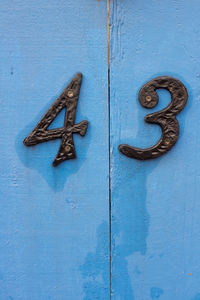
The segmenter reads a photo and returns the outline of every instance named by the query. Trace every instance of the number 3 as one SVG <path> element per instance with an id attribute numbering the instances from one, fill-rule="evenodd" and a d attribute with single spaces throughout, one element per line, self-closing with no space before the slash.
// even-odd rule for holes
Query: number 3
<path id="1" fill-rule="evenodd" d="M 162 132 L 162 136 L 156 145 L 149 148 L 144 149 L 138 148 L 123 144 L 119 145 L 119 150 L 125 155 L 132 158 L 143 160 L 159 157 L 169 151 L 175 144 L 178 138 L 179 134 L 179 124 L 175 116 L 183 109 L 187 102 L 188 94 L 186 89 L 182 82 L 174 78 L 166 76 L 162 77 L 158 77 L 146 83 L 141 89 L 139 93 L 139 100 L 142 106 L 146 108 L 151 108 L 155 107 L 158 103 L 158 95 L 156 92 L 156 90 L 161 88 L 169 91 L 172 98 L 170 103 L 167 107 L 160 111 L 150 114 L 145 117 L 145 121 L 149 123 L 156 124 L 160 125 Z"/>

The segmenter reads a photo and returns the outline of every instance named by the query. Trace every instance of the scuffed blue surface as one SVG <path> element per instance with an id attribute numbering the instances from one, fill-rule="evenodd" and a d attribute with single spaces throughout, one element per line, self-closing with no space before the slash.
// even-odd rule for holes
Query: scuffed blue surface
<path id="1" fill-rule="evenodd" d="M 1 114 L 0 161 L 0 271 L 0 300 L 83 300 L 85 296 L 84 284 L 88 281 L 82 275 L 79 268 L 88 253 L 96 252 L 96 232 L 99 224 L 108 219 L 108 151 L 107 88 L 107 34 L 106 3 L 86 0 L 69 1 L 63 0 L 15 0 L 0 1 L 0 92 Z M 30 132 L 77 72 L 83 73 L 83 80 L 76 115 L 76 124 L 84 119 L 90 121 L 86 137 L 74 136 L 77 158 L 63 163 L 57 168 L 52 168 L 52 162 L 58 150 L 60 141 L 51 141 L 32 147 L 24 147 L 23 140 Z M 104 226 L 105 238 L 102 247 L 109 254 L 109 246 L 108 242 L 109 228 Z M 101 270 L 107 272 L 108 264 L 107 257 L 101 259 Z M 63 115 L 62 111 L 52 126 L 59 126 Z M 109 289 L 102 295 L 109 297 Z M 100 293 L 102 293 L 101 286 L 96 286 Z"/>
<path id="2" fill-rule="evenodd" d="M 109 262 L 109 256 L 107 247 L 109 243 L 109 239 L 107 229 L 108 231 L 108 223 L 104 222 L 98 227 L 97 232 L 97 240 L 96 251 L 88 253 L 85 259 L 84 263 L 80 268 L 82 276 L 86 279 L 84 285 L 84 294 L 85 292 L 84 300 L 91 300 L 95 299 L 102 300 L 110 299 L 109 296 L 110 283 Z M 107 268 L 105 268 L 105 263 L 106 261 Z"/>
<path id="3" fill-rule="evenodd" d="M 200 300 L 200 293 L 199 293 L 197 295 L 196 293 L 196 297 L 195 295 L 191 300 Z"/>
<path id="4" fill-rule="evenodd" d="M 199 291 L 200 265 L 200 203 L 199 199 L 200 191 L 200 157 L 199 153 L 200 137 L 199 133 L 200 127 L 200 50 L 200 20 L 199 16 L 200 2 L 195 0 L 187 1 L 172 1 L 110 0 L 110 18 L 111 28 L 110 51 L 111 121 L 111 150 L 112 222 L 112 300 L 151 300 L 151 287 L 160 287 L 165 292 L 158 297 L 163 300 L 189 300 Z M 180 135 L 177 143 L 170 152 L 155 160 L 139 161 L 123 156 L 118 150 L 119 144 L 127 144 L 144 148 L 152 146 L 159 140 L 161 133 L 159 126 L 145 123 L 144 117 L 167 106 L 170 100 L 169 94 L 164 90 L 159 91 L 159 105 L 153 109 L 143 109 L 138 100 L 138 93 L 141 87 L 148 81 L 160 75 L 172 76 L 182 81 L 188 90 L 189 96 L 188 102 L 185 108 L 178 116 L 180 127 Z"/>
<path id="5" fill-rule="evenodd" d="M 152 299 L 159 299 L 160 297 L 163 293 L 164 292 L 163 289 L 155 287 L 152 287 L 150 293 Z"/>

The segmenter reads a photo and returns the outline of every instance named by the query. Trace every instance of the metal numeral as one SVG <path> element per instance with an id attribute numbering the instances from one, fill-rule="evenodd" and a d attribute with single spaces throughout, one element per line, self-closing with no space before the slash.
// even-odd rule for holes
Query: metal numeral
<path id="1" fill-rule="evenodd" d="M 160 125 L 162 132 L 162 136 L 156 145 L 149 148 L 144 149 L 138 148 L 123 144 L 119 145 L 119 150 L 125 155 L 132 158 L 143 160 L 159 157 L 169 151 L 175 144 L 178 138 L 179 134 L 179 124 L 175 116 L 183 109 L 187 102 L 188 94 L 186 89 L 182 82 L 174 78 L 166 76 L 161 76 L 163 77 L 158 77 L 146 83 L 141 89 L 139 93 L 139 100 L 142 106 L 146 108 L 152 108 L 156 106 L 158 102 L 158 95 L 155 91 L 160 88 L 165 89 L 169 91 L 171 95 L 171 101 L 169 105 L 161 111 L 150 114 L 145 117 L 145 121 L 149 123 L 156 124 Z"/>
<path id="2" fill-rule="evenodd" d="M 85 120 L 78 124 L 74 124 L 75 121 L 76 109 L 79 96 L 82 79 L 82 73 L 77 73 L 63 92 L 46 113 L 30 134 L 24 139 L 24 144 L 27 146 L 32 146 L 37 144 L 43 142 L 59 138 L 61 138 L 61 144 L 58 152 L 56 157 L 53 162 L 53 165 L 56 166 L 62 162 L 66 160 L 75 158 L 76 156 L 75 148 L 73 140 L 73 134 L 78 133 L 83 137 L 86 133 L 88 125 L 88 121 Z M 49 125 L 52 123 L 55 118 L 63 108 L 66 108 L 64 126 L 63 128 L 54 129 L 48 130 Z"/>

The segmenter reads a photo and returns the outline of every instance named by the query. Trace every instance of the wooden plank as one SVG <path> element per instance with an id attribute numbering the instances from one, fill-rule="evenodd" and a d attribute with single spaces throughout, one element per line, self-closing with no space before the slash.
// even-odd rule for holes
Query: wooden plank
<path id="1" fill-rule="evenodd" d="M 31 300 L 48 299 L 109 299 L 109 261 L 108 166 L 108 120 L 107 91 L 107 35 L 106 2 L 79 0 L 75 1 L 21 0 L 14 1 L 8 0 L 0 3 L 0 68 L 1 134 L 1 177 L 0 242 L 1 246 L 0 265 L 0 299 L 27 299 Z M 30 132 L 77 72 L 83 72 L 83 79 L 76 117 L 76 124 L 84 119 L 90 121 L 86 137 L 74 136 L 77 159 L 64 162 L 56 168 L 51 166 L 61 140 L 51 141 L 29 148 L 22 144 L 23 140 Z M 63 111 L 54 123 L 54 127 L 63 126 Z"/>
<path id="2" fill-rule="evenodd" d="M 200 137 L 200 107 L 199 103 L 200 75 L 200 1 L 170 0 L 162 1 L 152 0 L 148 1 L 134 0 L 121 1 L 117 0 L 110 0 L 110 55 L 111 79 L 110 83 L 111 93 L 111 176 L 112 230 L 112 299 L 134 300 L 160 299 L 165 300 L 173 299 L 180 300 L 198 300 L 200 296 L 199 280 L 200 276 L 200 203 L 199 199 L 200 191 L 199 177 L 200 173 L 200 157 L 199 153 Z M 158 126 L 144 123 L 144 116 L 165 107 L 171 101 L 167 91 L 160 91 L 160 104 L 152 110 L 142 108 L 138 100 L 138 92 L 144 83 L 160 75 L 168 75 L 177 78 L 183 82 L 189 91 L 189 101 L 183 112 L 178 115 L 180 126 L 180 136 L 178 141 L 171 151 L 161 157 L 154 160 L 140 161 L 123 156 L 118 150 L 118 144 L 127 143 L 133 146 L 144 147 L 152 146 L 160 137 L 161 131 Z"/>

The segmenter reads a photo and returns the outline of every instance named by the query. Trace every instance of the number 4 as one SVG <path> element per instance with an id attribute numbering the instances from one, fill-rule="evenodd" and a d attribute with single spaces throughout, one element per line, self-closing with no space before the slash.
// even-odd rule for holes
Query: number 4
<path id="1" fill-rule="evenodd" d="M 56 157 L 53 162 L 53 166 L 57 166 L 62 162 L 66 160 L 75 158 L 76 156 L 75 148 L 73 140 L 73 134 L 78 133 L 83 137 L 86 133 L 88 125 L 88 121 L 85 120 L 78 124 L 74 124 L 75 120 L 76 111 L 80 90 L 82 79 L 82 73 L 77 73 L 63 92 L 46 113 L 30 134 L 24 139 L 24 144 L 27 146 L 31 146 L 43 142 L 59 138 L 61 138 L 61 144 L 58 152 Z M 60 128 L 48 130 L 49 126 L 63 108 L 66 108 L 64 126 L 63 128 Z"/>

